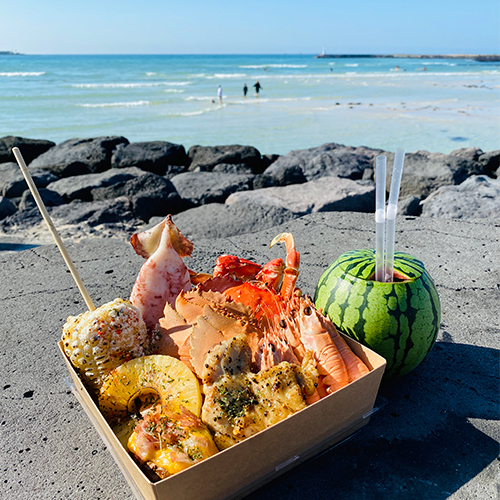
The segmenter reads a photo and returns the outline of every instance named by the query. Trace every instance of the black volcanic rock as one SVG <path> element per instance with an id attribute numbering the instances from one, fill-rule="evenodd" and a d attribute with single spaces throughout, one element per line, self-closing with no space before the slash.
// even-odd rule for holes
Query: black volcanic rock
<path id="1" fill-rule="evenodd" d="M 264 168 L 261 158 L 260 152 L 255 148 L 251 146 L 232 145 L 226 146 L 202 146 L 196 145 L 189 148 L 188 155 L 190 162 L 189 170 L 194 171 L 198 170 L 205 171 L 211 171 L 217 165 L 222 163 L 231 164 L 244 164 L 250 167 L 255 174 L 261 173 Z"/>
<path id="2" fill-rule="evenodd" d="M 75 199 L 79 199 L 85 201 L 92 201 L 92 190 L 98 188 L 111 186 L 119 183 L 123 184 L 127 181 L 138 177 L 146 173 L 139 168 L 131 167 L 121 169 L 113 168 L 100 173 L 91 174 L 87 174 L 59 179 L 47 185 L 47 188 L 57 192 L 67 201 L 71 201 Z"/>
<path id="3" fill-rule="evenodd" d="M 455 156 L 468 159 L 470 160 L 477 161 L 479 157 L 479 156 L 483 154 L 483 152 L 480 148 L 472 147 L 469 147 L 465 148 L 460 148 L 452 151 L 448 154 Z"/>
<path id="4" fill-rule="evenodd" d="M 191 206 L 187 202 L 183 201 L 172 182 L 164 177 L 151 173 L 145 173 L 143 176 L 127 181 L 124 186 L 124 192 L 126 197 L 131 201 L 134 213 L 142 220 L 147 221 L 154 216 L 165 216 L 169 214 L 175 214 Z"/>
<path id="5" fill-rule="evenodd" d="M 184 225 L 183 230 L 198 237 L 220 237 L 249 232 L 285 222 L 311 212 L 336 211 L 374 212 L 374 160 L 379 153 L 387 156 L 389 182 L 394 153 L 365 147 L 353 147 L 330 143 L 308 149 L 292 151 L 285 156 L 271 155 L 262 156 L 255 147 L 238 145 L 209 147 L 193 146 L 187 156 L 183 146 L 163 141 L 129 143 L 124 137 L 99 137 L 90 139 L 73 139 L 54 146 L 50 141 L 41 141 L 48 149 L 32 161 L 28 168 L 49 211 L 73 238 L 87 230 L 91 235 L 106 237 L 131 231 L 149 221 L 172 214 Z M 401 215 L 430 217 L 463 218 L 496 217 L 499 194 L 496 179 L 500 174 L 500 151 L 483 152 L 479 147 L 458 148 L 449 154 L 414 151 L 406 154 L 398 210 Z M 25 228 L 37 237 L 40 229 L 29 229 L 43 222 L 16 162 L 0 163 L 0 222 L 0 233 L 22 235 Z M 0 146 L 18 139 L 29 143 L 30 139 L 8 138 L 0 139 Z"/>
<path id="6" fill-rule="evenodd" d="M 100 201 L 117 198 L 121 196 L 125 196 L 125 187 L 126 181 L 122 182 L 118 182 L 108 186 L 98 187 L 91 189 L 90 194 L 91 199 L 95 201 Z"/>
<path id="7" fill-rule="evenodd" d="M 54 142 L 46 140 L 41 140 L 25 138 L 14 136 L 7 136 L 0 138 L 0 163 L 11 162 L 17 162 L 12 152 L 12 147 L 18 147 L 24 160 L 27 165 L 32 162 L 35 158 L 44 153 L 54 146 L 56 146 Z"/>
<path id="8" fill-rule="evenodd" d="M 500 149 L 495 151 L 485 152 L 479 156 L 478 160 L 483 170 L 486 175 L 496 175 L 498 178 L 498 171 L 500 167 Z"/>
<path id="9" fill-rule="evenodd" d="M 373 211 L 375 202 L 375 184 L 371 181 L 354 180 L 331 176 L 318 179 L 301 184 L 294 184 L 233 193 L 226 200 L 226 205 L 257 205 L 265 207 L 280 207 L 285 208 L 297 214 L 303 215 L 314 212 L 327 211 L 350 211 L 369 212 Z"/>
<path id="10" fill-rule="evenodd" d="M 27 188 L 27 183 L 17 163 L 10 162 L 8 163 L 0 164 L 0 195 L 10 198 L 20 197 Z M 37 188 L 44 188 L 50 183 L 55 181 L 59 178 L 52 173 L 45 170 L 34 170 L 28 167 L 28 170 Z"/>
<path id="11" fill-rule="evenodd" d="M 173 220 L 185 236 L 194 240 L 205 238 L 221 238 L 255 232 L 279 225 L 297 218 L 298 215 L 283 207 L 254 205 L 245 204 L 232 206 L 216 203 L 212 203 L 187 210 L 174 216 Z"/>
<path id="12" fill-rule="evenodd" d="M 242 163 L 240 164 L 234 164 L 222 163 L 216 165 L 212 170 L 212 172 L 215 172 L 231 174 L 253 174 L 252 168 Z"/>
<path id="13" fill-rule="evenodd" d="M 41 198 L 46 207 L 64 205 L 66 202 L 63 197 L 56 192 L 48 189 L 43 188 L 38 190 Z M 33 196 L 28 188 L 23 194 L 20 201 L 18 209 L 22 211 L 31 209 L 37 206 Z"/>
<path id="14" fill-rule="evenodd" d="M 170 170 L 178 171 L 178 166 L 185 167 L 188 165 L 188 158 L 184 146 L 164 141 L 153 141 L 149 142 L 140 142 L 118 145 L 113 152 L 111 159 L 111 167 L 116 168 L 137 167 L 145 171 L 148 171 L 160 175 L 168 174 Z"/>
<path id="15" fill-rule="evenodd" d="M 21 229 L 24 230 L 37 225 L 43 221 L 42 215 L 37 207 L 33 207 L 25 210 L 18 210 L 14 213 L 6 217 L 2 220 L 0 220 L 0 230 L 5 231 L 17 230 Z M 47 208 L 50 214 L 51 207 Z"/>
<path id="16" fill-rule="evenodd" d="M 447 155 L 440 153 L 430 153 L 426 151 L 417 151 L 405 154 L 403 174 L 401 181 L 400 197 L 401 199 L 411 196 L 416 196 L 422 199 L 426 197 L 433 191 L 444 185 L 457 185 L 461 183 L 471 175 L 483 174 L 485 170 L 484 166 L 480 163 L 465 157 L 453 155 Z M 387 157 L 387 165 L 392 165 L 394 160 L 394 153 L 385 153 Z M 390 186 L 390 177 L 393 169 L 387 168 L 387 186 Z"/>
<path id="17" fill-rule="evenodd" d="M 267 154 L 262 156 L 262 166 L 263 170 L 267 169 L 270 165 L 280 158 L 280 155 L 276 154 Z"/>
<path id="18" fill-rule="evenodd" d="M 449 185 L 441 187 L 429 195 L 422 203 L 423 207 L 422 212 L 422 217 L 458 218 L 461 219 L 475 219 L 484 218 L 494 220 L 500 219 L 500 179 L 494 179 L 484 175 L 470 176 L 462 183 L 456 186 Z"/>
<path id="19" fill-rule="evenodd" d="M 7 198 L 3 196 L 0 196 L 0 220 L 15 213 L 17 209 L 15 205 L 12 201 Z"/>
<path id="20" fill-rule="evenodd" d="M 121 197 L 113 200 L 84 202 L 78 201 L 52 208 L 50 212 L 51 217 L 60 221 L 65 224 L 77 224 L 83 222 L 93 226 L 105 223 L 129 221 L 134 219 L 134 214 L 132 210 L 132 205 L 129 199 L 125 197 Z"/>
<path id="21" fill-rule="evenodd" d="M 30 163 L 31 168 L 41 168 L 52 172 L 59 177 L 67 177 L 91 173 L 103 172 L 111 167 L 111 158 L 113 150 L 120 144 L 128 144 L 128 140 L 123 137 L 98 137 L 100 138 L 78 139 L 70 139 L 53 147 Z"/>
<path id="22" fill-rule="evenodd" d="M 264 171 L 264 177 L 276 179 L 276 185 L 285 185 L 297 182 L 287 182 L 288 172 L 297 178 L 297 169 L 301 170 L 304 177 L 308 181 L 327 176 L 335 176 L 355 180 L 362 179 L 364 170 L 373 168 L 373 158 L 382 151 L 363 147 L 355 148 L 334 143 L 328 143 L 318 147 L 301 150 L 295 150 L 277 159 Z M 273 181 L 268 180 L 268 184 Z"/>
<path id="23" fill-rule="evenodd" d="M 267 170 L 262 174 L 256 176 L 254 180 L 254 189 L 258 189 L 275 186 L 285 186 L 293 184 L 301 184 L 307 182 L 307 179 L 304 174 L 302 168 L 298 165 L 291 163 L 284 163 L 275 168 L 267 174 Z"/>
<path id="24" fill-rule="evenodd" d="M 171 181 L 175 187 L 180 196 L 194 205 L 200 205 L 210 203 L 223 203 L 229 195 L 235 192 L 250 190 L 252 187 L 252 181 L 255 175 L 241 174 L 230 174 L 211 171 L 213 172 L 184 172 L 172 178 Z"/>

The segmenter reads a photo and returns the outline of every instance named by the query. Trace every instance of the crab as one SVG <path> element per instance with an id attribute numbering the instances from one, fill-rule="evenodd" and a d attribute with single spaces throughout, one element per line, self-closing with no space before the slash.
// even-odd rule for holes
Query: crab
<path id="1" fill-rule="evenodd" d="M 291 233 L 281 233 L 272 240 L 270 246 L 282 241 L 286 247 L 286 259 L 276 258 L 263 265 L 232 255 L 222 255 L 217 259 L 213 274 L 196 273 L 187 269 L 181 259 L 186 250 L 193 250 L 169 217 L 147 235 L 137 237 L 136 241 L 154 240 L 147 248 L 154 250 L 154 255 L 162 255 L 168 261 L 158 262 L 141 271 L 134 290 L 153 284 L 157 278 L 148 276 L 158 267 L 162 271 L 172 269 L 176 271 L 174 278 L 182 275 L 182 279 L 171 280 L 167 273 L 165 278 L 175 285 L 162 295 L 163 307 L 162 315 L 158 313 L 158 302 L 154 289 L 147 292 L 155 298 L 155 313 L 148 325 L 153 333 L 153 352 L 175 356 L 185 362 L 201 380 L 206 354 L 215 346 L 240 334 L 245 335 L 251 351 L 252 369 L 256 373 L 273 367 L 284 361 L 300 366 L 311 352 L 321 375 L 317 394 L 313 395 L 311 401 L 340 388 L 368 370 L 363 370 L 360 375 L 350 375 L 341 352 L 335 327 L 296 286 L 300 263 L 300 256 Z M 161 244 L 167 245 L 168 252 L 162 251 Z M 361 366 L 362 362 L 358 360 L 353 365 Z M 166 289 L 163 283 L 160 292 Z"/>

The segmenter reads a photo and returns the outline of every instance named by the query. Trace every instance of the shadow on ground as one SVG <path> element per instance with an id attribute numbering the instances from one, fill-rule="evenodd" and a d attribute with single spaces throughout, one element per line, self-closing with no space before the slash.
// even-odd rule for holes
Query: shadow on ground
<path id="1" fill-rule="evenodd" d="M 0 243 L 0 251 L 6 251 L 10 252 L 15 251 L 20 251 L 38 247 L 40 245 L 32 244 L 8 243 Z"/>
<path id="2" fill-rule="evenodd" d="M 399 379 L 384 381 L 379 393 L 387 402 L 386 406 L 373 416 L 369 424 L 350 440 L 327 453 L 292 470 L 248 496 L 245 500 L 309 499 L 357 498 L 361 500 L 408 499 L 444 500 L 480 473 L 497 459 L 500 450 L 498 442 L 477 428 L 469 419 L 495 420 L 499 418 L 499 391 L 498 382 L 499 350 L 469 345 L 441 342 L 436 344 L 426 360 L 413 373 Z"/>

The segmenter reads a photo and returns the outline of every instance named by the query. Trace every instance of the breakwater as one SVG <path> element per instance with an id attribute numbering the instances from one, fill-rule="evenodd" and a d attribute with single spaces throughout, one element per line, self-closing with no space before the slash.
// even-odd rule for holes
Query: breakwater
<path id="1" fill-rule="evenodd" d="M 459 54 L 437 55 L 401 54 L 326 54 L 322 54 L 314 56 L 319 59 L 324 58 L 388 58 L 397 59 L 401 58 L 406 59 L 470 59 L 481 62 L 500 62 L 500 55 Z"/>

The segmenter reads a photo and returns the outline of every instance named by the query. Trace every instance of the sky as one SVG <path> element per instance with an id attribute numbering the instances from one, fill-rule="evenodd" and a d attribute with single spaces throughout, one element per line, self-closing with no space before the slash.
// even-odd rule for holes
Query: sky
<path id="1" fill-rule="evenodd" d="M 500 54 L 500 2 L 496 0 L 423 0 L 416 1 L 392 0 L 311 0 L 185 0 L 179 3 L 168 0 L 84 0 L 0 0 L 0 49 L 28 54 L 318 54 L 324 50 L 329 54 Z"/>

